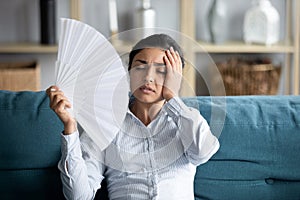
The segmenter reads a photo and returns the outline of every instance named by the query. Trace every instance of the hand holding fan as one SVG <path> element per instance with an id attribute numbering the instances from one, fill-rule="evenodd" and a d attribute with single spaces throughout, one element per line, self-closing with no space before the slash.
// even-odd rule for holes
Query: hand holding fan
<path id="1" fill-rule="evenodd" d="M 56 64 L 56 85 L 62 90 L 73 106 L 70 112 L 85 131 L 98 146 L 102 150 L 106 148 L 114 138 L 120 128 L 121 124 L 124 120 L 128 104 L 128 94 L 129 88 L 127 78 L 126 71 L 117 52 L 105 37 L 93 28 L 81 22 L 70 19 L 62 19 L 61 24 L 61 33 L 58 50 L 58 54 Z"/>

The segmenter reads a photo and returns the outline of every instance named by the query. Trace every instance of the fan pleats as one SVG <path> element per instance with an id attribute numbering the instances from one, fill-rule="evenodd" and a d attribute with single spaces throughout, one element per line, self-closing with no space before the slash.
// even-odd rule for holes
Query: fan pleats
<path id="1" fill-rule="evenodd" d="M 55 72 L 56 76 L 56 85 L 62 90 L 73 106 L 70 111 L 84 130 L 99 147 L 101 151 L 108 146 L 118 132 L 125 117 L 128 105 L 128 94 L 129 88 L 127 78 L 127 71 L 124 67 L 118 54 L 109 41 L 100 33 L 92 27 L 79 21 L 68 19 L 61 19 L 61 34 L 60 38 Z"/>

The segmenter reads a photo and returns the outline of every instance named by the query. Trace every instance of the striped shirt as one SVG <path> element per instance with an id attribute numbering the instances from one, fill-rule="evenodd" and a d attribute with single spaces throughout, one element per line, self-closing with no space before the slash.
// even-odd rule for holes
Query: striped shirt
<path id="1" fill-rule="evenodd" d="M 62 135 L 62 157 L 58 165 L 62 175 L 63 188 L 65 196 L 69 199 L 93 199 L 97 191 L 100 187 L 102 180 L 106 177 L 109 196 L 110 199 L 115 200 L 119 199 L 126 200 L 154 199 L 165 200 L 183 200 L 194 199 L 193 184 L 196 167 L 201 164 L 207 162 L 210 158 L 219 148 L 219 143 L 216 137 L 212 135 L 206 120 L 202 117 L 197 109 L 188 107 L 178 98 L 173 98 L 164 105 L 156 118 L 147 126 L 146 126 L 128 109 L 123 125 L 113 142 L 103 151 L 97 150 L 97 147 L 88 135 L 84 133 L 79 137 L 79 133 L 77 132 L 70 135 Z"/>

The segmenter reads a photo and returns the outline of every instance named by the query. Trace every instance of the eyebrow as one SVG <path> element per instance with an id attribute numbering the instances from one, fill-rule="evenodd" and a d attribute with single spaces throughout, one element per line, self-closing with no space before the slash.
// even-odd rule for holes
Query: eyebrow
<path id="1" fill-rule="evenodd" d="M 134 62 L 139 62 L 143 64 L 149 64 L 147 61 L 139 59 L 138 59 Z M 160 63 L 154 62 L 153 65 L 158 67 L 161 66 L 165 66 L 165 63 Z"/>

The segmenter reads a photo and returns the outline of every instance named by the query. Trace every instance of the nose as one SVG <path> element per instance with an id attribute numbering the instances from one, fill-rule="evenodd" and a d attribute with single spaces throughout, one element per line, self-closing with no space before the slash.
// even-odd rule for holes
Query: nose
<path id="1" fill-rule="evenodd" d="M 153 83 L 155 79 L 155 74 L 153 68 L 155 67 L 151 66 L 147 69 L 144 79 L 144 81 L 147 83 Z"/>
<path id="2" fill-rule="evenodd" d="M 147 77 L 149 76 L 145 77 L 145 82 L 148 83 L 153 83 L 154 81 L 155 80 L 151 77 Z"/>

